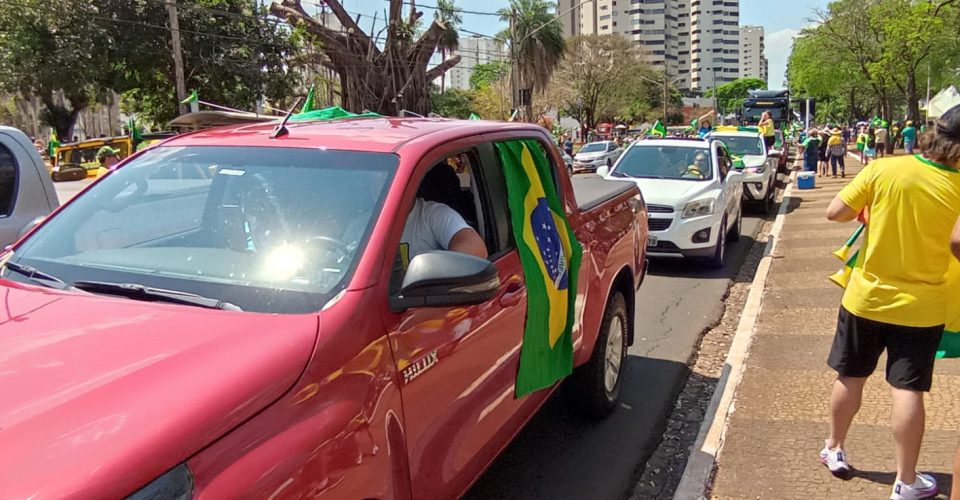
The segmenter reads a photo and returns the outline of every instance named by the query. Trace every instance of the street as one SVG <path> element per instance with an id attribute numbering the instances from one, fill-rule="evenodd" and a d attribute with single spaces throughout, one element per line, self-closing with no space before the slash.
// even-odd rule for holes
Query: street
<path id="1" fill-rule="evenodd" d="M 744 211 L 742 238 L 728 246 L 727 262 L 723 269 L 711 270 L 700 264 L 683 260 L 653 260 L 648 275 L 636 296 L 636 341 L 630 349 L 621 396 L 621 408 L 605 421 L 588 422 L 569 412 L 558 392 L 553 396 L 467 494 L 470 499 L 499 498 L 569 498 L 622 499 L 634 485 L 644 465 L 659 443 L 677 395 L 690 374 L 687 363 L 696 348 L 702 333 L 714 325 L 723 313 L 723 299 L 731 282 L 753 243 L 763 218 L 750 208 Z"/>
<path id="2" fill-rule="evenodd" d="M 54 184 L 60 203 L 64 204 L 94 181 L 94 178 L 88 178 L 80 181 L 56 182 Z"/>

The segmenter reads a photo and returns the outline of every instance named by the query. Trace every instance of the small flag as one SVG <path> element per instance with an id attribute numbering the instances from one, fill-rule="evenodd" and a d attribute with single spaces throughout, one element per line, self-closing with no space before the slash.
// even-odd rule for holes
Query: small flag
<path id="1" fill-rule="evenodd" d="M 516 120 L 518 116 L 519 112 L 519 108 L 517 109 L 515 109 L 507 121 L 510 122 L 512 122 Z"/>
<path id="2" fill-rule="evenodd" d="M 649 135 L 656 136 L 661 138 L 666 137 L 667 133 L 667 129 L 658 119 L 654 124 L 650 130 Z"/>
<path id="3" fill-rule="evenodd" d="M 196 90 L 193 90 L 190 95 L 182 101 L 181 100 L 180 104 L 193 104 L 198 102 L 199 100 L 198 94 Z"/>
<path id="4" fill-rule="evenodd" d="M 143 141 L 141 130 L 137 126 L 134 118 L 130 118 L 128 121 L 128 131 L 135 149 L 136 145 Z"/>
<path id="5" fill-rule="evenodd" d="M 827 278 L 842 288 L 846 287 L 852 274 L 853 270 L 856 266 L 860 250 L 857 250 L 845 263 L 843 268 Z"/>
<path id="6" fill-rule="evenodd" d="M 315 110 L 315 86 L 311 85 L 309 90 L 305 101 L 301 109 L 300 113 L 307 113 Z"/>
<path id="7" fill-rule="evenodd" d="M 470 113 L 470 114 L 468 118 L 470 120 L 481 120 L 480 116 L 474 113 Z"/>
<path id="8" fill-rule="evenodd" d="M 685 132 L 692 132 L 697 131 L 698 128 L 699 118 L 693 118 L 695 119 L 691 120 L 690 124 L 685 130 Z"/>
<path id="9" fill-rule="evenodd" d="M 844 261 L 848 260 L 850 251 L 863 232 L 866 226 L 862 223 L 847 241 L 840 248 L 833 252 L 833 255 L 837 257 L 839 260 Z"/>

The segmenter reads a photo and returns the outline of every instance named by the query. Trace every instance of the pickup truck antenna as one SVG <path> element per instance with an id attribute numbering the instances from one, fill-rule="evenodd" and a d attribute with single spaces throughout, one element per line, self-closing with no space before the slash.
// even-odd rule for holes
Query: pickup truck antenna
<path id="1" fill-rule="evenodd" d="M 294 113 L 294 112 L 300 104 L 302 98 L 298 97 L 281 122 L 274 130 L 270 137 L 274 139 L 288 134 L 289 132 L 286 126 L 287 122 Z"/>

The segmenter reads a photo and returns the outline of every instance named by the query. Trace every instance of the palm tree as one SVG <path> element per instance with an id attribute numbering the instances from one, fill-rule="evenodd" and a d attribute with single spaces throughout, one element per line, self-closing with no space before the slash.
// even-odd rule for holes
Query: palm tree
<path id="1" fill-rule="evenodd" d="M 498 38 L 509 41 L 515 48 L 514 56 L 516 59 L 514 68 L 518 73 L 520 88 L 542 92 L 550 82 L 552 74 L 563 58 L 566 50 L 566 43 L 563 36 L 561 24 L 552 11 L 555 3 L 544 0 L 511 0 L 511 7 L 499 10 L 501 20 L 509 23 L 515 12 L 513 34 L 509 28 L 498 34 Z"/>
<path id="2" fill-rule="evenodd" d="M 452 51 L 458 48 L 459 39 L 457 30 L 462 22 L 462 17 L 454 4 L 454 0 L 437 0 L 437 8 L 434 13 L 434 19 L 446 28 L 442 34 L 439 42 L 437 46 L 440 51 L 441 56 L 441 60 L 445 60 L 447 51 Z M 441 94 L 445 89 L 445 73 L 441 75 Z"/>

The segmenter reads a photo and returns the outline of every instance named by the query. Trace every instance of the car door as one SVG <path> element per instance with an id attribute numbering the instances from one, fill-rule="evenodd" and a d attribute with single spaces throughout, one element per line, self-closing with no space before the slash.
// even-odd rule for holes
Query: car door
<path id="1" fill-rule="evenodd" d="M 415 498 L 450 498 L 462 492 L 481 472 L 546 396 L 544 391 L 516 400 L 514 392 L 526 307 L 526 290 L 519 255 L 513 243 L 506 203 L 506 185 L 492 144 L 471 140 L 460 140 L 427 154 L 418 166 L 414 179 L 419 182 L 429 168 L 451 154 L 465 154 L 470 160 L 470 178 L 476 185 L 479 224 L 478 231 L 487 243 L 490 259 L 498 270 L 501 285 L 496 297 L 482 304 L 458 307 L 413 308 L 395 314 L 385 320 L 400 377 L 412 489 Z M 415 190 L 411 190 L 406 201 L 411 207 Z"/>
<path id="2" fill-rule="evenodd" d="M 28 228 L 33 220 L 49 214 L 52 208 L 56 206 L 55 198 L 51 201 L 43 185 L 44 180 L 33 157 L 39 162 L 39 157 L 31 144 L 29 151 L 13 134 L 0 130 L 0 245 L 6 245 L 15 241 L 24 230 Z M 27 142 L 25 135 L 22 142 Z"/>
<path id="3" fill-rule="evenodd" d="M 714 142 L 714 156 L 716 164 L 717 179 L 720 183 L 722 200 L 718 200 L 719 204 L 724 207 L 724 211 L 727 216 L 727 221 L 728 227 L 736 223 L 736 217 L 741 203 L 742 191 L 742 185 L 729 179 L 728 176 L 732 168 L 732 163 L 725 149 L 719 143 Z"/>

